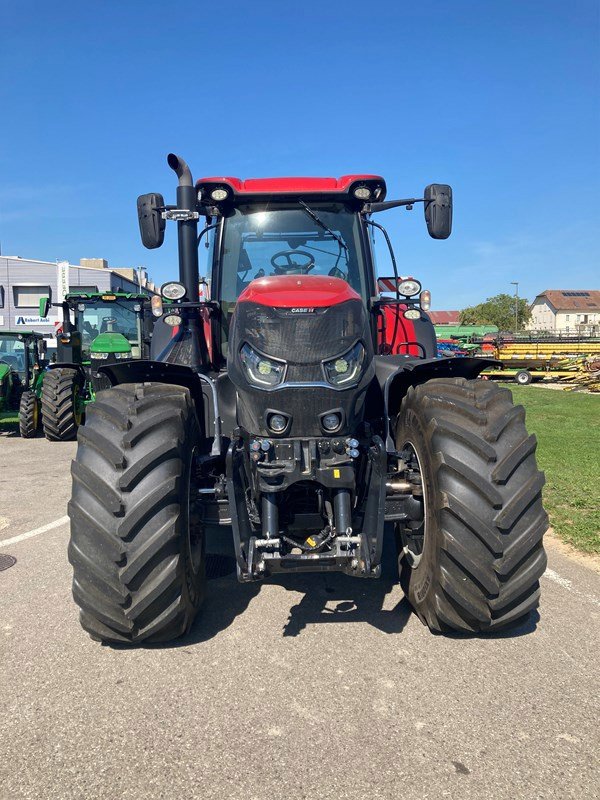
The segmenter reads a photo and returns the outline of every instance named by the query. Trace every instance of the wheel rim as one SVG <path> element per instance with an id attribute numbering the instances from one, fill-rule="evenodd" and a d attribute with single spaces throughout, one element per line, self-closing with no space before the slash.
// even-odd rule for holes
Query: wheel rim
<path id="1" fill-rule="evenodd" d="M 420 562 L 423 554 L 427 537 L 427 492 L 420 460 L 417 449 L 412 442 L 406 441 L 402 448 L 403 452 L 410 452 L 411 456 L 407 461 L 410 471 L 419 475 L 421 479 L 422 495 L 422 502 L 419 510 L 416 505 L 411 509 L 412 515 L 410 519 L 401 526 L 401 534 L 404 554 L 412 569 L 416 569 Z"/>
<path id="2" fill-rule="evenodd" d="M 197 447 L 194 447 L 191 454 L 188 469 L 187 514 L 187 542 L 188 556 L 193 573 L 197 574 L 201 568 L 203 551 L 203 530 L 201 524 L 196 520 L 195 507 L 195 496 L 193 497 L 196 486 L 194 475 L 194 466 L 197 454 Z"/>

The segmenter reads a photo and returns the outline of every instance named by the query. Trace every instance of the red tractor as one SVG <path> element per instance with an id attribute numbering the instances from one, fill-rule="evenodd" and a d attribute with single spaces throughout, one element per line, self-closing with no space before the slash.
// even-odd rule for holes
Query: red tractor
<path id="1" fill-rule="evenodd" d="M 421 198 L 385 201 L 386 181 L 375 175 L 351 175 L 340 178 L 203 179 L 194 184 L 186 163 L 171 153 L 167 161 L 178 177 L 177 205 L 166 205 L 159 193 L 139 197 L 138 212 L 143 244 L 151 249 L 162 245 L 167 218 L 178 222 L 180 281 L 166 283 L 152 305 L 157 318 L 150 360 L 127 361 L 100 368 L 113 387 L 98 394 L 80 431 L 72 475 L 70 560 L 74 569 L 73 590 L 84 628 L 97 640 L 134 644 L 169 640 L 187 633 L 203 600 L 205 584 L 205 530 L 219 524 L 233 539 L 239 581 L 256 581 L 281 572 L 336 571 L 367 579 L 380 576 L 384 532 L 396 535 L 402 586 L 417 615 L 434 631 L 491 632 L 524 617 L 538 605 L 539 579 L 547 565 L 542 540 L 548 521 L 540 500 L 544 479 L 535 462 L 536 439 L 526 433 L 523 407 L 513 405 L 511 393 L 477 377 L 492 362 L 481 358 L 437 359 L 435 332 L 426 311 L 429 299 L 416 279 L 399 277 L 389 237 L 372 215 L 423 201 L 429 235 L 444 240 L 451 233 L 452 197 L 450 186 L 430 184 Z M 372 232 L 380 228 L 388 244 L 395 276 L 377 283 Z M 212 274 L 199 295 L 198 245 L 204 234 L 212 236 Z"/>

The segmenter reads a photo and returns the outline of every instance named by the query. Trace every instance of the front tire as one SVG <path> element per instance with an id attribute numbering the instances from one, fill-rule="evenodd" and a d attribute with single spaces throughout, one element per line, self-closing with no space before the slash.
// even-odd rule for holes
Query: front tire
<path id="1" fill-rule="evenodd" d="M 422 479 L 424 502 L 423 525 L 398 526 L 402 549 L 401 578 L 404 591 L 420 619 L 435 632 L 459 631 L 472 632 L 492 631 L 517 621 L 539 605 L 539 579 L 547 565 L 542 539 L 549 523 L 540 498 L 545 476 L 537 469 L 535 457 L 536 439 L 525 430 L 523 406 L 513 406 L 511 392 L 487 381 L 458 379 L 433 379 L 409 390 L 402 403 L 396 430 L 396 447 L 413 453 Z"/>
<path id="2" fill-rule="evenodd" d="M 21 397 L 19 408 L 19 427 L 21 438 L 32 438 L 36 435 L 39 425 L 39 403 L 38 399 L 33 391 L 25 391 Z"/>
<path id="3" fill-rule="evenodd" d="M 41 400 L 43 429 L 46 438 L 51 441 L 68 441 L 76 438 L 78 428 L 81 423 L 81 396 L 83 389 L 83 378 L 78 370 L 67 368 L 57 368 L 48 371 L 44 377 Z"/>
<path id="4" fill-rule="evenodd" d="M 99 393 L 79 434 L 77 455 L 72 467 L 73 490 L 69 508 L 71 523 L 69 559 L 74 568 L 73 596 L 80 609 L 80 622 L 94 639 L 130 644 L 168 641 L 187 633 L 204 598 L 205 565 L 203 532 L 193 512 L 195 458 L 199 450 L 201 435 L 195 407 L 187 388 L 163 384 L 124 384 Z"/>

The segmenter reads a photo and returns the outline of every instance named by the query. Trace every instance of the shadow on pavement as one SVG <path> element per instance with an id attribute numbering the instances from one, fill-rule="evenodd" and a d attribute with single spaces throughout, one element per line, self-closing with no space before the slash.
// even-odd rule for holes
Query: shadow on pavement
<path id="1" fill-rule="evenodd" d="M 8 420 L 4 420 L 0 419 L 0 436 L 7 438 L 10 437 L 15 437 L 19 436 L 19 425 L 18 421 Z"/>
<path id="2" fill-rule="evenodd" d="M 386 596 L 399 584 L 394 542 L 390 539 L 384 543 L 382 575 L 379 579 L 358 579 L 339 573 L 301 573 L 275 576 L 262 582 L 239 584 L 234 573 L 208 582 L 206 600 L 202 611 L 189 634 L 178 641 L 160 646 L 167 647 L 182 647 L 207 641 L 231 625 L 237 616 L 244 613 L 253 598 L 260 592 L 263 585 L 276 585 L 291 591 L 305 594 L 298 603 L 291 607 L 288 620 L 283 629 L 283 636 L 297 636 L 310 624 L 365 622 L 386 633 L 394 634 L 402 631 L 411 615 L 411 609 L 404 597 L 391 609 L 384 609 Z M 228 548 L 220 544 L 220 554 L 224 554 Z"/>
<path id="3" fill-rule="evenodd" d="M 308 625 L 366 623 L 387 634 L 398 634 L 402 632 L 413 612 L 406 598 L 402 596 L 393 608 L 384 608 L 387 597 L 399 584 L 395 544 L 392 537 L 385 537 L 381 577 L 377 579 L 359 579 L 340 573 L 299 573 L 274 576 L 262 582 L 239 584 L 235 572 L 208 581 L 206 599 L 202 610 L 188 635 L 172 642 L 145 646 L 156 648 L 181 648 L 208 641 L 230 626 L 238 616 L 243 614 L 264 585 L 276 585 L 292 592 L 304 594 L 299 602 L 291 606 L 288 619 L 282 630 L 283 637 L 297 637 Z M 539 614 L 534 612 L 511 627 L 489 634 L 447 633 L 438 635 L 453 639 L 499 639 L 520 637 L 534 632 L 540 619 Z M 230 557 L 233 563 L 233 545 L 221 539 L 217 547 L 217 557 Z M 209 543 L 209 553 L 215 552 Z"/>

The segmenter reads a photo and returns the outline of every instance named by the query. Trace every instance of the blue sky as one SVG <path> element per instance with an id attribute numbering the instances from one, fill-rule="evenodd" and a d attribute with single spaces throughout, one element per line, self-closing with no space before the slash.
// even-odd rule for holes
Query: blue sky
<path id="1" fill-rule="evenodd" d="M 391 233 L 402 274 L 412 273 L 432 290 L 434 309 L 459 308 L 500 292 L 513 292 L 510 281 L 520 281 L 520 293 L 530 298 L 545 288 L 599 288 L 600 108 L 599 6 L 597 0 L 473 0 L 357 3 L 342 1 L 191 3 L 139 2 L 3 2 L 0 20 L 0 234 L 2 253 L 49 260 L 104 256 L 114 266 L 145 265 L 157 282 L 176 276 L 175 228 L 169 228 L 163 249 L 147 252 L 139 241 L 135 205 L 137 194 L 157 190 L 173 201 L 174 183 L 164 157 L 171 150 L 186 158 L 195 176 L 223 174 L 245 178 L 275 175 L 335 175 L 365 172 L 385 175 L 389 198 L 418 195 L 428 182 L 449 182 L 455 191 L 455 227 L 446 243 L 428 238 L 420 209 L 388 211 L 377 218 Z"/>

